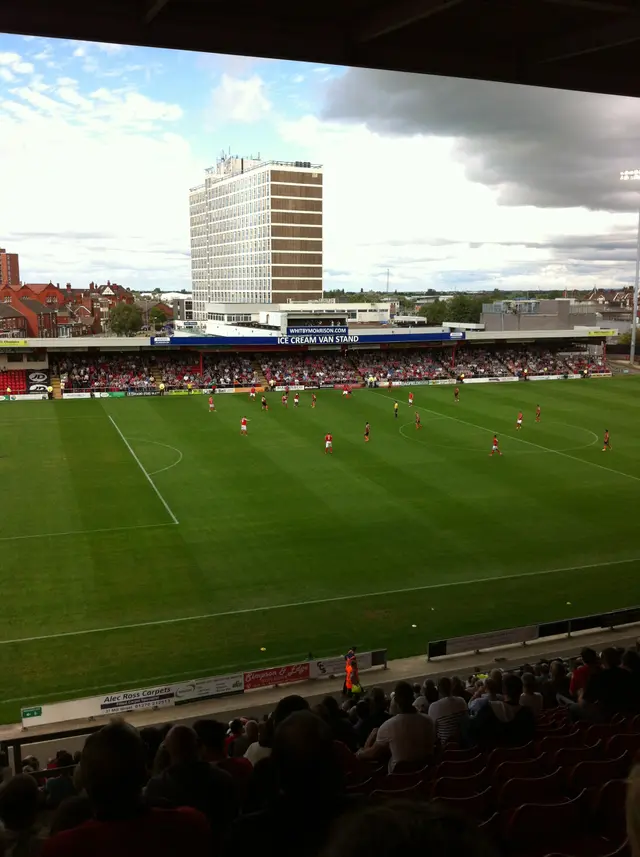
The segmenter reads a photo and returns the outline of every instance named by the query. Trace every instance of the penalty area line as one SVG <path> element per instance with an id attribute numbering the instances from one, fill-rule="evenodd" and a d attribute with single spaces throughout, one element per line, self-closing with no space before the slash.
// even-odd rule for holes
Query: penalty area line
<path id="1" fill-rule="evenodd" d="M 164 507 L 171 519 L 173 524 L 178 525 L 179 521 L 175 515 L 143 465 L 128 441 L 111 415 L 107 414 L 108 418 L 114 427 L 130 453 L 134 460 L 137 464 Z"/>
<path id="2" fill-rule="evenodd" d="M 112 632 L 133 630 L 142 628 L 163 626 L 267 612 L 336 603 L 358 599 L 383 597 L 478 584 L 507 581 L 527 578 L 618 566 L 640 562 L 640 556 L 631 558 L 557 568 L 472 579 L 441 582 L 392 590 L 358 593 L 281 604 L 260 606 L 220 612 L 163 619 L 104 627 L 63 632 L 4 640 L 0 640 L 0 646 L 76 637 Z"/>

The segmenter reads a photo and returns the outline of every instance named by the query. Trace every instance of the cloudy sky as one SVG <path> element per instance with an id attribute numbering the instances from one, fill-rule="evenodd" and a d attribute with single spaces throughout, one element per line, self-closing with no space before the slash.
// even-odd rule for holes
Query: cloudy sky
<path id="1" fill-rule="evenodd" d="M 355 289 L 384 286 L 388 267 L 392 289 L 584 288 L 630 284 L 633 280 L 640 183 L 620 183 L 619 170 L 640 167 L 640 101 L 391 73 L 0 35 L 0 246 L 20 254 L 23 281 L 72 283 L 75 287 L 109 279 L 136 288 L 189 289 L 188 190 L 223 150 L 271 159 L 320 161 L 325 167 L 325 286 Z"/>

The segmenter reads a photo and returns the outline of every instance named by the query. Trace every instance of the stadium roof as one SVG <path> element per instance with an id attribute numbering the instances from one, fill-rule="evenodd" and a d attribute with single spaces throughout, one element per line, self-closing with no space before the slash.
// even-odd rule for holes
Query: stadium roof
<path id="1" fill-rule="evenodd" d="M 263 57 L 398 70 L 636 96 L 640 95 L 640 68 L 637 61 L 640 38 L 640 7 L 636 0 L 329 0 L 308 4 L 295 0 L 246 0 L 238 5 L 221 0 L 62 0 L 11 0 L 0 4 L 0 30 L 15 33 Z"/>

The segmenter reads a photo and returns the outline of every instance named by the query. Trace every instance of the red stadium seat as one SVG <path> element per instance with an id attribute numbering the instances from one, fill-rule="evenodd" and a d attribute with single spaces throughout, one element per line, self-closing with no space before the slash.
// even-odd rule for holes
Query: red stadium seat
<path id="1" fill-rule="evenodd" d="M 511 761 L 528 760 L 534 757 L 534 741 L 519 747 L 499 747 L 494 749 L 489 755 L 487 765 L 490 770 L 495 770 L 501 763 Z"/>
<path id="2" fill-rule="evenodd" d="M 465 761 L 474 758 L 478 755 L 479 750 L 475 747 L 467 749 L 450 749 L 448 744 L 445 746 L 440 757 L 440 761 Z"/>
<path id="3" fill-rule="evenodd" d="M 554 849 L 561 840 L 576 842 L 581 837 L 580 832 L 583 828 L 586 815 L 584 807 L 585 793 L 583 792 L 573 800 L 549 804 L 524 804 L 515 810 L 507 824 L 505 837 L 509 847 L 515 854 L 544 854 Z M 582 850 L 577 848 L 569 853 L 582 854 Z"/>
<path id="4" fill-rule="evenodd" d="M 601 855 L 601 857 L 632 857 L 631 849 L 628 840 L 626 840 L 614 851 Z M 548 854 L 544 857 L 573 857 L 573 854 L 566 854 L 555 852 Z"/>
<path id="5" fill-rule="evenodd" d="M 515 809 L 521 805 L 530 803 L 539 804 L 562 802 L 565 798 L 563 792 L 564 779 L 560 768 L 544 777 L 533 778 L 515 778 L 509 780 L 501 787 L 496 806 L 500 811 Z"/>
<path id="6" fill-rule="evenodd" d="M 536 746 L 537 754 L 543 753 L 554 753 L 560 749 L 571 746 L 579 746 L 583 744 L 583 734 L 578 729 L 569 733 L 563 733 L 551 735 L 547 735 L 538 740 Z"/>
<path id="7" fill-rule="evenodd" d="M 376 790 L 389 791 L 398 791 L 413 787 L 423 781 L 423 775 L 421 772 L 402 774 L 404 773 L 393 773 L 376 777 Z"/>
<path id="8" fill-rule="evenodd" d="M 484 768 L 486 764 L 485 756 L 479 752 L 477 755 L 469 759 L 462 761 L 443 761 L 436 767 L 435 777 L 467 777 L 476 774 Z"/>
<path id="9" fill-rule="evenodd" d="M 628 752 L 633 759 L 640 749 L 640 734 L 636 733 L 629 733 L 625 734 L 618 734 L 613 736 L 607 741 L 606 751 L 608 758 L 618 758 L 622 752 Z"/>
<path id="10" fill-rule="evenodd" d="M 483 769 L 478 774 L 466 777 L 442 777 L 435 780 L 432 787 L 432 797 L 438 797 L 464 798 L 472 796 L 484 791 L 489 784 L 488 769 Z"/>
<path id="11" fill-rule="evenodd" d="M 493 796 L 492 789 L 489 787 L 483 791 L 470 797 L 449 797 L 439 796 L 432 799 L 432 803 L 437 803 L 444 806 L 449 810 L 457 814 L 462 815 L 482 821 L 488 818 Z"/>
<path id="12" fill-rule="evenodd" d="M 625 805 L 627 790 L 627 781 L 623 779 L 609 781 L 601 786 L 596 794 L 592 804 L 596 827 L 600 833 L 616 843 L 625 838 L 626 830 Z"/>
<path id="13" fill-rule="evenodd" d="M 509 762 L 509 761 L 501 763 L 493 772 L 493 779 L 495 783 L 501 785 L 511 779 L 516 778 L 534 778 L 544 776 L 547 772 L 543 764 L 545 758 L 541 756 L 534 759 Z"/>
<path id="14" fill-rule="evenodd" d="M 626 777 L 630 766 L 630 756 L 625 752 L 619 758 L 602 761 L 585 761 L 578 764 L 572 771 L 569 777 L 569 787 L 576 793 L 585 789 L 596 788 L 609 781 Z"/>
<path id="15" fill-rule="evenodd" d="M 596 761 L 604 759 L 604 752 L 602 740 L 592 747 L 566 747 L 557 751 L 553 757 L 554 767 L 571 768 L 583 761 Z"/>

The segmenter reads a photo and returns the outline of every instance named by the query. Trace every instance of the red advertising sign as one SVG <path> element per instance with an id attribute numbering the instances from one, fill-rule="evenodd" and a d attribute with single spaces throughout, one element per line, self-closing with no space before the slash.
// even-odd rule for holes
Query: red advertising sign
<path id="1" fill-rule="evenodd" d="M 244 673 L 244 689 L 248 690 L 306 680 L 310 678 L 310 666 L 308 662 L 303 663 L 264 669 Z"/>

